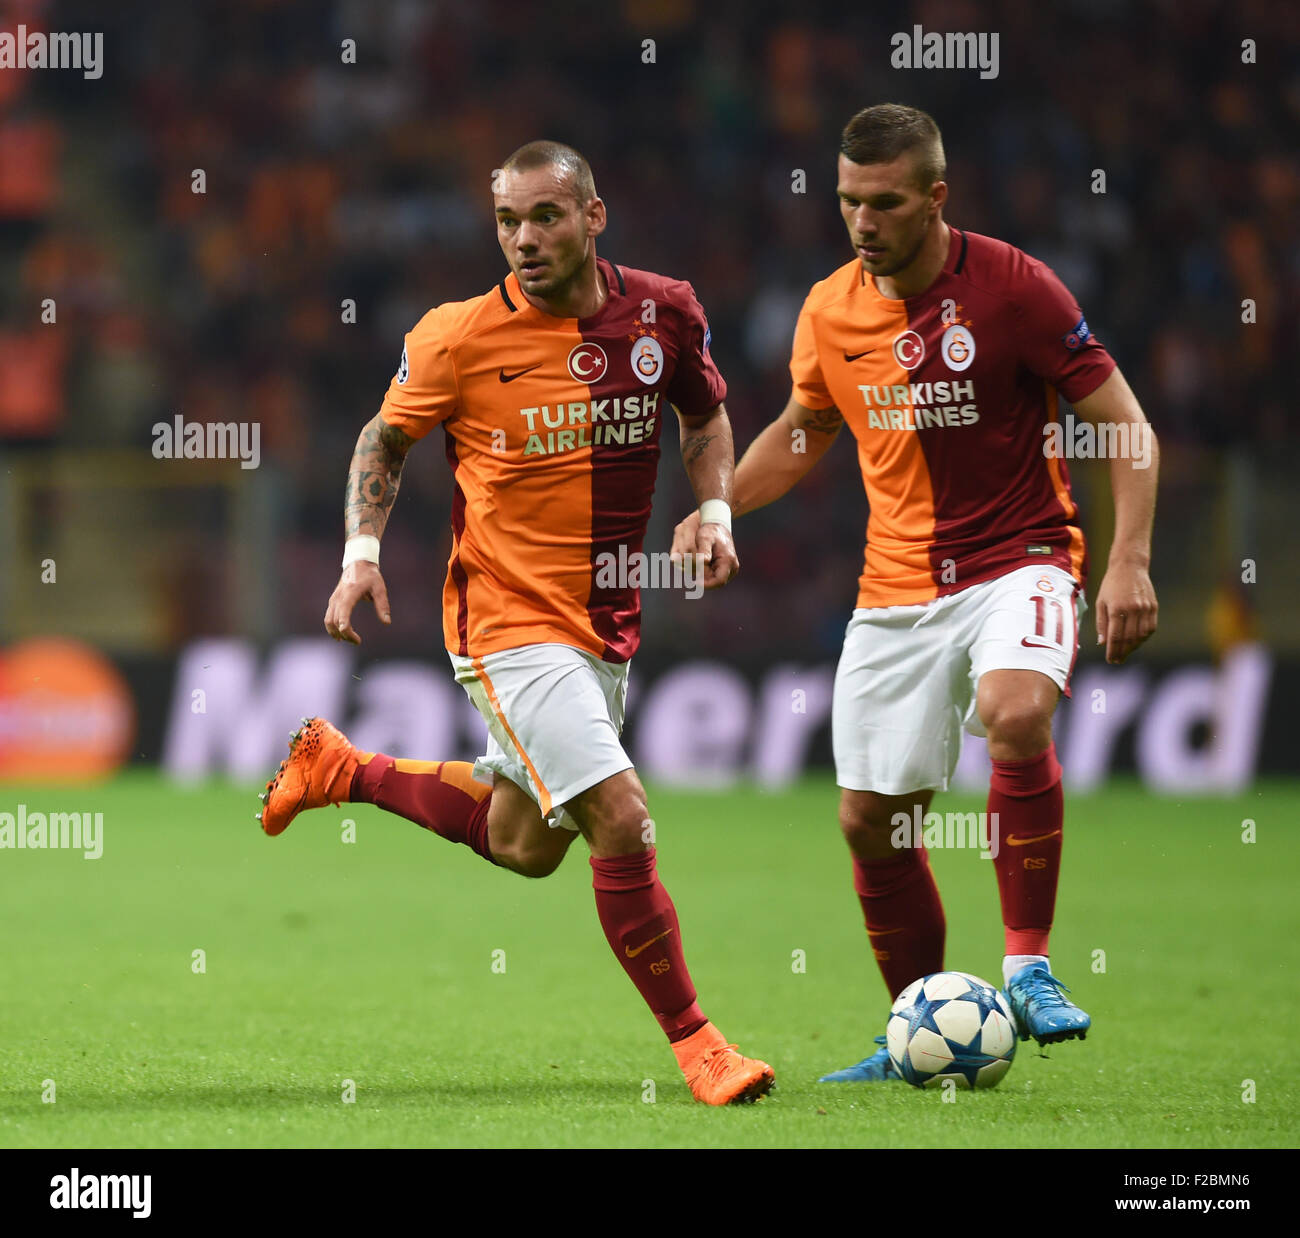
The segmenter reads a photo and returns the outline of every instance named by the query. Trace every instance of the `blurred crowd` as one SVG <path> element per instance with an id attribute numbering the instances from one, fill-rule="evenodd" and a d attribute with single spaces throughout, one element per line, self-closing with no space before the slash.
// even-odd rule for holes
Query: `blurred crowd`
<path id="1" fill-rule="evenodd" d="M 1262 454 L 1300 434 L 1281 373 L 1300 342 L 1300 30 L 1296 7 L 1263 0 L 1121 3 L 1116 0 L 780 4 L 730 0 L 630 0 L 569 4 L 498 0 L 188 0 L 184 4 L 0 2 L 0 29 L 103 30 L 103 76 L 0 69 L 0 442 L 11 451 L 33 443 L 147 447 L 159 419 L 258 421 L 264 467 L 277 488 L 283 628 L 314 633 L 338 567 L 344 473 L 358 429 L 377 409 L 409 329 L 431 305 L 484 292 L 505 272 L 491 220 L 490 173 L 514 147 L 537 136 L 570 142 L 588 156 L 611 219 L 599 252 L 617 262 L 690 279 L 708 313 L 740 451 L 786 401 L 792 324 L 808 287 L 850 257 L 833 193 L 838 132 L 851 113 L 875 101 L 910 102 L 936 117 L 948 148 L 951 223 L 1010 241 L 1055 267 L 1129 377 L 1169 452 L 1240 447 Z M 742 577 L 708 604 L 648 600 L 646 639 L 678 652 L 724 640 L 732 651 L 834 652 L 853 601 L 866 511 L 852 449 L 844 442 L 820 466 L 819 480 L 738 526 Z M 450 491 L 439 436 L 412 455 L 384 551 L 399 623 L 427 639 L 445 564 Z M 891 70 L 890 34 L 925 29 L 999 32 L 1000 72 Z M 652 537 L 661 549 L 692 500 L 668 438 Z M 195 625 L 221 629 L 221 600 L 195 606 Z M 795 169 L 806 172 L 806 193 L 791 192 Z"/>

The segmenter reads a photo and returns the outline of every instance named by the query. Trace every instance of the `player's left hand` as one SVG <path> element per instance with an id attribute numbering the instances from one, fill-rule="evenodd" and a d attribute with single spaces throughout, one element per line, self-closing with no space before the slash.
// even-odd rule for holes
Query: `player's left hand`
<path id="1" fill-rule="evenodd" d="M 722 525 L 710 522 L 699 525 L 695 538 L 695 558 L 697 577 L 705 589 L 713 589 L 727 584 L 739 571 L 738 557 L 731 533 Z"/>
<path id="2" fill-rule="evenodd" d="M 1109 565 L 1096 600 L 1098 644 L 1105 644 L 1107 663 L 1120 664 L 1156 630 L 1158 605 L 1154 589 L 1147 570 L 1141 566 L 1120 562 Z"/>

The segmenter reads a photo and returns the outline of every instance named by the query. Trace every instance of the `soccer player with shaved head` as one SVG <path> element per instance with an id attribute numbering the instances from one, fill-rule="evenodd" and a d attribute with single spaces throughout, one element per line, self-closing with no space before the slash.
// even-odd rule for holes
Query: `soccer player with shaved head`
<path id="1" fill-rule="evenodd" d="M 912 980 L 944 969 L 945 918 L 919 829 L 936 790 L 946 789 L 958 762 L 962 729 L 987 737 L 992 767 L 987 816 L 1004 926 L 1003 978 L 1022 1038 L 1044 1043 L 1084 1036 L 1091 1023 L 1050 969 L 1048 951 L 1062 850 L 1063 796 L 1052 734 L 1052 716 L 1074 666 L 1088 557 L 1059 443 L 1061 398 L 1105 435 L 1116 517 L 1108 562 L 1096 599 L 1098 637 L 1110 662 L 1121 662 L 1156 629 L 1157 603 L 1148 571 L 1157 474 L 1154 438 L 1136 398 L 1063 284 L 1046 265 L 1004 242 L 958 229 L 943 219 L 948 193 L 943 145 L 934 119 L 914 108 L 886 104 L 860 111 L 844 128 L 838 162 L 838 201 L 855 256 L 809 291 L 796 325 L 791 363 L 793 390 L 787 406 L 747 450 L 736 469 L 732 510 L 740 515 L 778 499 L 810 471 L 847 423 L 854 440 L 870 510 L 858 596 L 833 687 L 832 734 L 843 829 L 869 938 L 891 1001 Z M 885 1048 L 826 1079 L 874 1081 L 897 1077 Z M 697 513 L 678 525 L 674 553 L 689 553 L 699 532 Z"/>
<path id="2" fill-rule="evenodd" d="M 489 863 L 532 878 L 551 874 L 580 833 L 588 844 L 599 921 L 612 950 L 662 1026 L 695 1099 L 716 1105 L 756 1100 L 773 1086 L 773 1069 L 736 1051 L 702 1012 L 688 971 L 674 906 L 657 875 L 653 825 L 642 785 L 620 742 L 629 665 L 639 643 L 640 591 L 601 566 L 640 560 L 666 417 L 677 414 L 684 464 L 699 502 L 700 525 L 691 547 L 706 587 L 724 584 L 738 571 L 729 507 L 734 460 L 723 381 L 710 356 L 706 317 L 689 283 L 615 265 L 595 253 L 607 215 L 584 157 L 558 142 L 531 142 L 510 156 L 492 179 L 497 236 L 510 273 L 483 295 L 431 309 L 410 332 L 381 409 L 360 433 L 348 476 L 342 577 L 329 601 L 324 626 L 337 639 L 359 644 L 352 611 L 368 598 L 385 624 L 391 615 L 378 552 L 411 444 L 440 426 L 453 475 L 451 552 L 443 594 L 443 636 L 455 674 L 488 725 L 487 751 L 476 763 L 418 761 L 359 751 L 325 719 L 307 719 L 263 796 L 262 828 L 279 835 L 302 810 L 346 801 L 372 803 L 472 849 Z"/>

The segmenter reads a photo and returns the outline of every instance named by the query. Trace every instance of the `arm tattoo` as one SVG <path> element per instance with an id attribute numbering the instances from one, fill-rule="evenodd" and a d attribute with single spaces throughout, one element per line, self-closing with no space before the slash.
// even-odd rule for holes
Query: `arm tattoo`
<path id="1" fill-rule="evenodd" d="M 810 410 L 800 418 L 800 425 L 805 428 L 819 432 L 833 434 L 839 430 L 843 423 L 843 417 L 835 406 L 831 406 L 824 409 L 816 410 Z"/>
<path id="2" fill-rule="evenodd" d="M 684 438 L 681 443 L 682 456 L 685 463 L 688 467 L 701 458 L 712 444 L 719 436 L 715 434 L 700 434 Z"/>
<path id="3" fill-rule="evenodd" d="M 378 415 L 363 428 L 355 447 L 348 476 L 345 499 L 345 536 L 350 537 L 365 534 L 381 537 L 396 496 L 405 457 L 414 440 L 397 427 L 389 425 Z"/>

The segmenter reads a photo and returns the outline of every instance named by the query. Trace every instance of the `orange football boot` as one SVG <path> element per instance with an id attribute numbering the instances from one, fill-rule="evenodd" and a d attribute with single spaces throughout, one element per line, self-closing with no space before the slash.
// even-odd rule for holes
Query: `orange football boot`
<path id="1" fill-rule="evenodd" d="M 300 811 L 346 801 L 352 778 L 359 764 L 357 750 L 345 736 L 326 720 L 318 718 L 303 719 L 303 726 L 290 736 L 290 754 L 281 764 L 261 795 L 265 807 L 256 815 L 265 833 L 274 836 L 283 832 Z"/>
<path id="2" fill-rule="evenodd" d="M 710 1022 L 696 1032 L 671 1046 L 696 1101 L 715 1105 L 752 1103 L 768 1093 L 774 1085 L 774 1070 L 764 1062 L 743 1057 Z"/>

